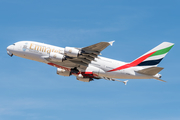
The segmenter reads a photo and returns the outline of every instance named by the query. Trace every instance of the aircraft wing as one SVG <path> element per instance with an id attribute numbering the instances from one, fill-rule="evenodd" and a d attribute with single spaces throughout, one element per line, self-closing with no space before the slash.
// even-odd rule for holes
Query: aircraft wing
<path id="1" fill-rule="evenodd" d="M 110 41 L 112 42 L 101 42 L 87 47 L 81 48 L 82 52 L 80 56 L 79 54 L 79 57 L 68 60 L 74 63 L 76 63 L 77 66 L 78 64 L 78 68 L 85 69 L 86 69 L 89 63 L 91 63 L 91 61 L 95 59 L 99 54 L 100 56 L 100 52 L 110 45 L 112 46 L 112 45 L 114 41 Z"/>
<path id="2" fill-rule="evenodd" d="M 114 41 L 110 41 L 112 42 L 102 42 L 86 47 L 85 47 L 81 49 L 87 52 L 98 53 L 99 53 L 103 50 L 108 46 L 111 45 L 111 47 Z"/>
<path id="3" fill-rule="evenodd" d="M 100 52 L 110 45 L 112 46 L 112 45 L 114 41 L 110 41 L 112 42 L 101 42 L 87 47 L 81 48 L 79 49 L 82 51 L 80 55 L 77 57 L 72 57 L 74 58 L 70 57 L 68 59 L 68 57 L 62 62 L 56 62 L 50 61 L 53 63 L 60 66 L 71 68 L 81 68 L 79 69 L 84 70 L 88 67 L 89 63 L 91 63 L 92 60 L 95 60 L 95 57 L 96 59 L 99 54 L 100 56 Z"/>

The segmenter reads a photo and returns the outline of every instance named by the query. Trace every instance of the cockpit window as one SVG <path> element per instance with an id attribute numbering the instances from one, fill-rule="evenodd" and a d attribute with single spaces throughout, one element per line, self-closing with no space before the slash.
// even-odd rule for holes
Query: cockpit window
<path id="1" fill-rule="evenodd" d="M 14 43 L 13 45 L 15 45 Z"/>

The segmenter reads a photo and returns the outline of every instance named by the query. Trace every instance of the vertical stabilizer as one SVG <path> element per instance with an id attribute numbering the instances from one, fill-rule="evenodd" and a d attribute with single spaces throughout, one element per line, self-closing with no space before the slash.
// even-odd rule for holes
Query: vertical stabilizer
<path id="1" fill-rule="evenodd" d="M 173 43 L 168 42 L 164 42 L 162 43 L 148 52 L 138 58 L 130 63 L 123 65 L 114 69 L 107 71 L 110 72 L 120 70 L 136 66 L 140 66 L 144 68 L 155 67 L 157 66 L 166 55 L 169 51 L 174 45 Z"/>
<path id="2" fill-rule="evenodd" d="M 174 45 L 174 43 L 166 42 L 164 42 L 162 43 L 148 52 L 143 55 L 134 61 L 137 61 L 138 59 L 145 58 L 136 66 L 157 66 L 166 55 L 169 51 Z"/>

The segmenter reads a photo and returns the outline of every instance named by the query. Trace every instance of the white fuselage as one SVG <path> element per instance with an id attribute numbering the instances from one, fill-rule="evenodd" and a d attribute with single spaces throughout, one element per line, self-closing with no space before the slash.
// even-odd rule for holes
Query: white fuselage
<path id="1" fill-rule="evenodd" d="M 68 63 L 68 64 L 61 62 L 58 63 L 58 65 L 50 63 L 50 62 L 45 59 L 45 58 L 49 57 L 50 53 L 55 53 L 64 55 L 64 48 L 59 47 L 46 44 L 42 43 L 35 42 L 29 41 L 20 41 L 22 42 L 18 42 L 13 45 L 8 46 L 7 51 L 13 54 L 13 55 L 28 59 L 36 61 L 41 62 L 60 68 L 67 70 L 69 70 L 73 67 L 70 66 L 72 65 Z M 98 76 L 103 78 L 109 78 L 128 79 L 149 79 L 154 78 L 157 76 L 152 76 L 140 74 L 135 72 L 144 68 L 140 67 L 137 66 L 124 69 L 110 72 L 109 71 L 123 65 L 127 64 L 127 63 L 99 56 L 96 58 L 92 61 L 91 62 L 85 70 L 81 70 L 81 72 L 92 72 Z M 72 74 L 75 75 L 77 74 Z"/>

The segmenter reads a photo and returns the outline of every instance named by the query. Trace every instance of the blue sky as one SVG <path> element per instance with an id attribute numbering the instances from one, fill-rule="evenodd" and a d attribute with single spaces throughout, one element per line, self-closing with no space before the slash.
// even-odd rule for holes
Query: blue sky
<path id="1" fill-rule="evenodd" d="M 83 119 L 90 120 L 94 119 L 107 120 L 117 120 L 121 119 L 130 120 L 180 120 L 180 94 L 179 67 L 180 21 L 180 1 L 178 0 L 116 0 L 93 0 L 89 1 L 79 0 L 65 0 L 67 1 L 58 0 L 0 0 L 0 35 L 1 45 L 0 49 L 1 57 L 0 55 L 1 66 L 0 73 L 1 77 L 0 82 L 0 120 L 58 120 Z M 11 58 L 6 54 L 6 46 L 22 40 L 28 40 L 41 42 L 63 47 L 68 46 L 79 47 L 83 47 L 103 41 L 116 41 L 113 46 L 105 49 L 102 53 L 104 57 L 106 57 L 128 62 L 133 60 L 164 41 L 173 42 L 175 45 L 159 66 L 166 68 L 160 73 L 163 75 L 162 79 L 167 81 L 167 83 L 160 82 L 155 80 L 129 80 L 127 87 L 123 83 L 100 80 L 88 83 L 77 81 L 74 76 L 66 77 L 56 75 L 56 68 L 37 62 L 21 58 L 15 56 Z"/>

